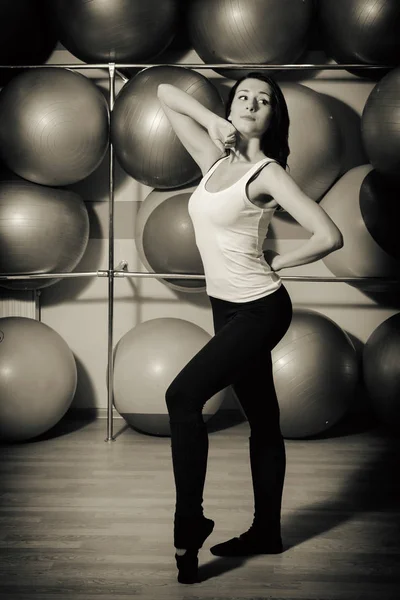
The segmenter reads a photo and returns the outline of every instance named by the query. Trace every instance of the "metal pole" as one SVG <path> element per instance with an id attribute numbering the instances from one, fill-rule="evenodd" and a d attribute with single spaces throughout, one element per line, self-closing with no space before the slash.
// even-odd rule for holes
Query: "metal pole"
<path id="1" fill-rule="evenodd" d="M 400 278 L 396 279 L 385 277 L 358 277 L 354 276 L 344 277 L 328 276 L 330 277 L 314 276 L 290 276 L 280 275 L 281 281 L 311 282 L 318 283 L 322 282 L 331 283 L 370 283 L 385 284 L 389 286 L 394 285 L 400 285 Z M 133 272 L 125 270 L 117 270 L 119 271 L 114 273 L 115 277 L 120 278 L 128 277 L 147 278 L 172 279 L 189 279 L 193 280 L 198 279 L 205 280 L 204 274 L 187 274 L 167 273 Z M 123 264 L 127 264 L 125 260 Z"/>
<path id="2" fill-rule="evenodd" d="M 319 64 L 303 63 L 305 64 L 294 64 L 240 63 L 182 63 L 172 62 L 170 63 L 111 63 L 115 73 L 115 68 L 137 68 L 141 69 L 159 66 L 164 67 L 179 66 L 191 69 L 222 69 L 226 70 L 235 69 L 257 69 L 280 70 L 345 70 L 349 69 L 366 70 L 386 70 L 395 68 L 398 65 L 359 64 L 347 63 L 339 64 L 335 63 Z M 93 64 L 88 64 L 84 63 L 80 64 L 72 63 L 74 64 L 54 64 L 32 65 L 0 65 L 0 69 L 26 69 L 49 68 L 65 68 L 78 70 L 87 69 L 105 69 L 109 70 L 109 64 L 105 63 Z"/>
<path id="3" fill-rule="evenodd" d="M 95 277 L 108 277 L 108 271 L 98 270 L 100 271 L 86 272 L 72 272 L 64 273 L 66 272 L 56 273 L 39 273 L 31 274 L 33 273 L 20 274 L 0 274 L 0 281 L 5 280 L 15 280 L 15 281 L 28 279 L 51 279 L 55 278 L 60 279 L 72 278 Z"/>
<path id="4" fill-rule="evenodd" d="M 393 278 L 377 276 L 366 276 L 368 277 L 356 276 L 343 277 L 337 276 L 289 276 L 281 275 L 280 278 L 284 281 L 318 282 L 337 283 L 349 282 L 370 283 L 383 283 L 389 285 L 400 285 L 400 278 Z M 204 274 L 189 274 L 145 272 L 133 272 L 125 270 L 129 262 L 123 260 L 114 268 L 114 278 L 122 278 L 126 277 L 139 278 L 178 279 L 205 280 Z M 44 279 L 57 278 L 61 279 L 70 278 L 97 277 L 109 277 L 109 270 L 99 270 L 94 272 L 49 273 L 23 274 L 0 274 L 0 281 L 13 280 L 14 281 L 29 279 Z"/>
<path id="5" fill-rule="evenodd" d="M 108 393 L 107 412 L 107 437 L 105 441 L 116 441 L 113 437 L 113 378 L 114 374 L 113 361 L 113 331 L 114 309 L 114 176 L 115 172 L 114 163 L 114 153 L 112 145 L 110 141 L 109 148 L 109 234 L 108 273 L 109 277 L 108 282 L 108 374 L 107 389 Z M 109 71 L 109 101 L 110 117 L 114 106 L 115 96 L 115 64 L 111 63 L 108 65 Z"/>

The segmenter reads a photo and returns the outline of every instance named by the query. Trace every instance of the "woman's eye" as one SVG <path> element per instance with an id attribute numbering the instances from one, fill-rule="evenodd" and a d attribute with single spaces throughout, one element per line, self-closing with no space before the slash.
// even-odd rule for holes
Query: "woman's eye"
<path id="1" fill-rule="evenodd" d="M 243 98 L 243 100 L 247 99 L 247 96 L 245 95 L 241 95 L 238 97 L 241 101 Z"/>

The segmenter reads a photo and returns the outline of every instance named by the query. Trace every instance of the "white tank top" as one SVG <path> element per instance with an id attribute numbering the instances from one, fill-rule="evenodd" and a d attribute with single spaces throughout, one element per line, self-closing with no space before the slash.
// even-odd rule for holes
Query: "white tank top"
<path id="1" fill-rule="evenodd" d="M 248 172 L 232 185 L 222 191 L 210 192 L 206 189 L 207 182 L 221 161 L 217 161 L 202 179 L 190 198 L 188 206 L 189 214 L 193 223 L 196 243 L 201 256 L 204 268 L 207 295 L 232 302 L 244 302 L 258 299 L 277 290 L 282 283 L 278 274 L 272 271 L 263 254 L 262 248 L 275 208 L 260 208 L 247 198 L 246 187 L 250 179 L 267 164 L 274 161 L 266 157 L 255 164 Z"/>

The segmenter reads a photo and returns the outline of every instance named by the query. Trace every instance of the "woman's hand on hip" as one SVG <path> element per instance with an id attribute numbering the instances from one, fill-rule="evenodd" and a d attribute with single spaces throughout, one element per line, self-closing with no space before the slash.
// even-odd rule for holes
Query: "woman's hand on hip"
<path id="1" fill-rule="evenodd" d="M 263 251 L 263 252 L 265 259 L 271 268 L 272 271 L 278 271 L 282 268 L 279 264 L 281 258 L 280 254 L 276 252 L 277 251 L 270 249 L 268 249 Z"/>

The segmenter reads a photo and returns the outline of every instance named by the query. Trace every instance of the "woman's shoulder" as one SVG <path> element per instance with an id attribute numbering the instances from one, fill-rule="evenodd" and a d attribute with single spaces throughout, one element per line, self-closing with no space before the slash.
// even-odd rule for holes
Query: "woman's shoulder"
<path id="1" fill-rule="evenodd" d="M 260 161 L 260 164 L 265 163 L 260 173 L 265 177 L 284 177 L 284 178 L 288 176 L 287 170 L 282 166 L 276 158 L 265 156 L 265 158 Z"/>
<path id="2" fill-rule="evenodd" d="M 265 161 L 267 165 L 268 164 L 275 164 L 282 168 L 279 162 L 276 158 L 266 155 L 264 155 L 260 160 L 259 162 L 261 162 Z"/>
<path id="3" fill-rule="evenodd" d="M 265 163 L 259 173 L 258 178 L 261 184 L 268 192 L 273 191 L 269 189 L 272 181 L 276 182 L 280 176 L 286 177 L 287 173 L 286 171 L 276 159 L 271 157 L 265 156 L 265 158 L 260 161 L 261 165 L 264 160 Z M 275 207 L 277 212 L 284 212 L 284 210 L 277 202 Z M 270 197 L 274 197 L 274 193 L 270 193 Z M 275 187 L 273 185 L 270 187 Z"/>

